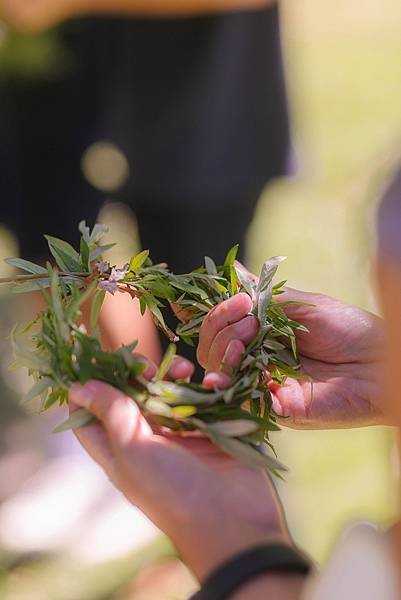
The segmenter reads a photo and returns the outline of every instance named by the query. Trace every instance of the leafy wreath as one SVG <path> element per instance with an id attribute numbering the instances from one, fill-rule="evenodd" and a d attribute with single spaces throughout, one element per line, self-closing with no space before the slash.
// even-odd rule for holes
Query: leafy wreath
<path id="1" fill-rule="evenodd" d="M 295 331 L 308 332 L 302 324 L 288 318 L 284 310 L 287 303 L 279 300 L 285 280 L 273 285 L 273 278 L 283 257 L 274 257 L 264 263 L 259 280 L 255 280 L 236 260 L 238 244 L 229 251 L 223 265 L 218 265 L 207 256 L 203 266 L 187 274 L 175 275 L 163 264 L 153 264 L 147 251 L 140 252 L 121 268 L 109 264 L 103 257 L 114 244 L 102 244 L 102 237 L 108 228 L 97 223 L 91 232 L 84 221 L 78 226 L 81 234 L 79 253 L 68 243 L 55 237 L 45 236 L 56 266 L 47 263 L 46 267 L 18 258 L 5 259 L 7 263 L 29 273 L 0 279 L 1 283 L 13 284 L 13 292 L 22 293 L 40 290 L 47 305 L 25 328 L 15 327 L 11 335 L 15 356 L 14 368 L 26 367 L 35 383 L 24 399 L 25 403 L 40 395 L 42 412 L 56 403 L 67 403 L 69 386 L 76 381 L 83 384 L 92 378 L 103 381 L 121 390 L 135 401 L 146 418 L 156 426 L 169 429 L 177 433 L 201 431 L 225 452 L 246 463 L 267 469 L 276 474 L 286 469 L 275 457 L 274 449 L 269 439 L 269 432 L 279 430 L 268 384 L 269 379 L 281 385 L 286 378 L 306 378 L 301 372 L 297 353 Z M 175 353 L 175 343 L 180 339 L 193 346 L 205 316 L 214 306 L 239 292 L 245 292 L 251 297 L 253 305 L 252 313 L 260 323 L 259 334 L 247 347 L 239 368 L 232 372 L 232 382 L 227 390 L 207 390 L 199 384 L 164 380 Z M 105 293 L 124 292 L 139 300 L 142 313 L 149 310 L 157 326 L 167 335 L 171 343 L 155 376 L 150 382 L 143 377 L 144 363 L 133 355 L 136 342 L 111 352 L 101 348 L 98 320 Z M 187 322 L 178 324 L 175 333 L 166 326 L 162 311 L 167 302 L 189 315 Z M 86 425 L 95 418 L 82 408 L 54 431 L 61 431 Z M 90 334 L 82 322 L 82 304 L 91 301 Z M 30 343 L 21 343 L 21 336 Z"/>

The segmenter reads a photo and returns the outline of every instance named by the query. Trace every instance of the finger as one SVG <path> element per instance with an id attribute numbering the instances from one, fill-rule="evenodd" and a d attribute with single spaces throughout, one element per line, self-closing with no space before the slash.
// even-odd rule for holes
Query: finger
<path id="1" fill-rule="evenodd" d="M 236 260 L 235 259 L 234 264 L 236 270 L 241 272 L 247 277 L 253 281 L 257 282 L 258 281 L 258 277 L 249 271 L 248 270 L 240 261 Z"/>
<path id="2" fill-rule="evenodd" d="M 221 366 L 221 371 L 216 373 L 212 372 L 206 374 L 202 385 L 208 389 L 225 389 L 231 384 L 233 370 L 239 367 L 245 348 L 244 344 L 239 340 L 233 340 L 228 344 Z"/>
<path id="3" fill-rule="evenodd" d="M 112 447 L 123 447 L 136 439 L 141 440 L 152 435 L 152 430 L 140 413 L 133 400 L 115 388 L 105 383 L 99 381 L 91 380 L 83 386 L 79 384 L 73 384 L 70 389 L 70 398 L 73 403 L 88 410 L 94 414 L 101 423 L 109 438 Z"/>
<path id="4" fill-rule="evenodd" d="M 256 318 L 252 316 L 247 316 L 238 322 L 228 326 L 218 333 L 212 343 L 207 359 L 207 371 L 221 371 L 223 361 L 230 342 L 237 340 L 246 345 L 254 339 L 258 333 L 259 329 L 259 324 Z M 234 347 L 235 355 L 235 360 L 237 360 L 238 347 Z"/>
<path id="5" fill-rule="evenodd" d="M 231 324 L 241 321 L 252 309 L 252 299 L 245 293 L 239 293 L 218 305 L 208 313 L 203 322 L 200 331 L 200 335 L 197 355 L 199 363 L 205 368 L 208 360 L 208 355 L 214 339 L 222 330 Z"/>
<path id="6" fill-rule="evenodd" d="M 74 430 L 75 435 L 83 447 L 88 453 L 106 472 L 110 472 L 113 460 L 113 453 L 108 436 L 101 423 L 97 422 Z M 79 406 L 70 400 L 69 403 L 69 411 L 70 415 L 80 408 Z"/>
<path id="7" fill-rule="evenodd" d="M 175 380 L 190 380 L 195 370 L 195 368 L 191 361 L 181 356 L 177 355 L 173 358 L 173 361 L 168 372 L 168 378 Z"/>
<path id="8" fill-rule="evenodd" d="M 148 358 L 140 354 L 134 354 L 134 358 L 139 362 L 141 362 L 147 366 L 142 374 L 147 380 L 149 380 L 153 379 L 157 372 L 157 368 L 155 364 L 155 363 Z"/>
<path id="9" fill-rule="evenodd" d="M 231 377 L 227 374 L 223 372 L 211 372 L 206 374 L 204 378 L 202 383 L 203 387 L 207 389 L 218 390 L 226 389 L 230 385 L 231 381 Z"/>
<path id="10" fill-rule="evenodd" d="M 287 287 L 284 287 L 281 294 L 274 296 L 276 302 L 287 304 L 284 309 L 288 317 L 295 319 L 298 318 L 304 318 L 311 314 L 311 306 L 305 306 L 301 304 L 290 304 L 294 302 L 313 305 L 319 305 L 324 296 L 321 294 L 317 294 L 303 291 Z"/>
<path id="11" fill-rule="evenodd" d="M 222 370 L 226 372 L 229 376 L 236 369 L 240 366 L 241 360 L 245 351 L 245 346 L 243 342 L 239 339 L 233 339 L 228 345 L 222 360 Z"/>
<path id="12" fill-rule="evenodd" d="M 185 323 L 189 322 L 192 318 L 193 317 L 193 313 L 191 308 L 185 308 L 187 309 L 181 308 L 178 304 L 172 303 L 171 302 L 171 307 L 175 315 L 181 322 Z"/>

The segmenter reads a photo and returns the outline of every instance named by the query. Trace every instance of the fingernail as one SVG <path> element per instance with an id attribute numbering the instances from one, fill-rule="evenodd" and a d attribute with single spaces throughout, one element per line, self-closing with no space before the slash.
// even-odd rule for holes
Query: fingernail
<path id="1" fill-rule="evenodd" d="M 220 390 L 224 389 L 229 386 L 231 380 L 229 376 L 223 373 L 217 373 L 211 372 L 206 374 L 203 381 L 203 386 L 208 389 L 213 389 Z"/>
<path id="2" fill-rule="evenodd" d="M 233 341 L 230 341 L 226 349 L 225 353 L 223 357 L 223 364 L 225 364 L 231 367 L 233 367 L 237 366 L 237 360 L 238 356 L 237 347 L 237 341 L 235 340 L 231 340 Z"/>

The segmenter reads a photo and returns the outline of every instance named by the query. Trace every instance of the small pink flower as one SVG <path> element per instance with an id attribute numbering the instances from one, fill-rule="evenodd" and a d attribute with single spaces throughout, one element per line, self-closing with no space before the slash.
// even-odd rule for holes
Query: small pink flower
<path id="1" fill-rule="evenodd" d="M 129 271 L 129 267 L 128 263 L 121 269 L 117 269 L 114 267 L 112 268 L 111 273 L 109 279 L 109 281 L 117 282 L 123 280 Z"/>
<path id="2" fill-rule="evenodd" d="M 110 265 L 107 261 L 100 261 L 96 263 L 96 267 L 99 273 L 99 274 L 103 275 L 109 269 Z"/>
<path id="3" fill-rule="evenodd" d="M 118 289 L 118 285 L 116 281 L 112 280 L 103 280 L 99 282 L 98 287 L 112 294 L 113 295 Z"/>

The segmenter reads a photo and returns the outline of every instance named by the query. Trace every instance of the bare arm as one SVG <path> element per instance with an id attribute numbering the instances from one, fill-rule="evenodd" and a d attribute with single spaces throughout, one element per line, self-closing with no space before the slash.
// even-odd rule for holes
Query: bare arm
<path id="1" fill-rule="evenodd" d="M 228 11 L 254 9 L 275 4 L 274 0 L 33 0 L 0 0 L 0 18 L 9 23 L 11 27 L 21 31 L 28 32 L 40 31 L 72 17 L 91 15 L 112 15 L 146 17 L 164 17 L 168 18 L 217 13 Z"/>
<path id="2" fill-rule="evenodd" d="M 87 4 L 87 11 L 94 13 L 113 13 L 128 14 L 148 16 L 173 16 L 190 15 L 210 13 L 216 13 L 229 10 L 244 10 L 274 4 L 274 0 L 82 0 L 82 2 Z"/>

